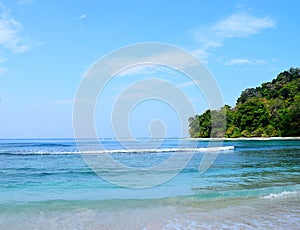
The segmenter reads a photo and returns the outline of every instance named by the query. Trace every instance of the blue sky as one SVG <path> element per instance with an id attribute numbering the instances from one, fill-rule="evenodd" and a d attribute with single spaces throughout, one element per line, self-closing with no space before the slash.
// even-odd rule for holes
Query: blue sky
<path id="1" fill-rule="evenodd" d="M 190 52 L 201 60 L 209 69 L 220 87 L 225 103 L 233 106 L 242 89 L 259 85 L 263 82 L 272 80 L 278 73 L 291 67 L 299 67 L 299 9 L 300 5 L 299 1 L 240 0 L 220 1 L 104 1 L 98 0 L 82 1 L 0 0 L 0 128 L 0 138 L 28 137 L 73 137 L 72 118 L 73 100 L 80 82 L 88 68 L 100 58 L 114 50 L 131 44 L 145 42 L 161 42 L 178 46 Z M 138 106 L 132 116 L 128 118 L 134 136 L 149 136 L 149 121 L 164 120 L 167 128 L 167 136 L 180 136 L 177 127 L 176 113 L 169 107 L 165 107 L 159 102 L 149 101 L 143 105 Z M 96 109 L 96 124 L 99 137 L 113 137 L 109 120 L 113 96 L 118 94 L 118 87 L 125 86 L 133 82 L 116 78 L 106 90 Z M 169 70 L 162 74 L 158 68 L 155 76 L 164 77 L 178 86 L 194 101 L 197 112 L 202 113 L 207 107 L 202 95 L 183 77 Z M 138 70 L 126 74 L 128 75 L 136 74 L 135 81 L 142 76 L 153 77 L 153 71 Z M 187 134 L 187 129 L 183 131 Z"/>

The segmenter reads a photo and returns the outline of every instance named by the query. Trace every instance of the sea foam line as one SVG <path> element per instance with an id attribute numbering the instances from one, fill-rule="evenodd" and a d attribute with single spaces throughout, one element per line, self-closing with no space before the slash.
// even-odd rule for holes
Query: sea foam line
<path id="1" fill-rule="evenodd" d="M 29 154 L 33 155 L 37 154 L 42 155 L 47 155 L 51 154 L 56 155 L 62 154 L 60 155 L 69 154 L 106 154 L 127 153 L 161 153 L 188 152 L 217 152 L 222 151 L 222 152 L 234 150 L 235 146 L 224 146 L 220 147 L 211 147 L 203 148 L 205 147 L 195 148 L 168 148 L 146 149 L 124 149 L 106 150 L 108 149 L 102 150 L 95 150 L 73 151 L 44 151 L 46 150 L 40 151 L 25 152 L 7 153 L 1 153 L 4 154 L 29 155 Z"/>
<path id="2" fill-rule="evenodd" d="M 261 197 L 261 198 L 266 199 L 273 199 L 280 198 L 284 198 L 296 195 L 298 193 L 295 191 L 283 191 L 283 192 L 275 194 L 272 193 L 269 195 Z"/>
<path id="3" fill-rule="evenodd" d="M 155 153 L 174 152 L 210 152 L 223 151 L 227 151 L 234 150 L 234 146 L 224 146 L 222 147 L 214 147 L 202 148 L 204 147 L 198 148 L 164 148 L 158 149 L 160 148 L 154 149 L 124 149 L 110 150 L 90 151 L 84 151 L 80 153 Z"/>

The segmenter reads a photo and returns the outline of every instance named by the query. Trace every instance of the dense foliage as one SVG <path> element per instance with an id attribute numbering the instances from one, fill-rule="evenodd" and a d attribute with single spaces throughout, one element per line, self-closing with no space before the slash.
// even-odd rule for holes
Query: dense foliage
<path id="1" fill-rule="evenodd" d="M 201 115 L 197 115 L 193 117 L 189 118 L 189 130 L 191 137 L 257 137 L 280 136 L 300 136 L 300 68 L 292 68 L 281 73 L 271 82 L 264 83 L 260 86 L 255 88 L 249 88 L 243 91 L 237 101 L 236 107 L 232 108 L 226 105 L 219 110 L 207 110 Z"/>

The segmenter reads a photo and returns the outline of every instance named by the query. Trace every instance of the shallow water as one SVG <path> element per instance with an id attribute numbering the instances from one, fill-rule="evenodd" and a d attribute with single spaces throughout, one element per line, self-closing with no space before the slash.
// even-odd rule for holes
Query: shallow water
<path id="1" fill-rule="evenodd" d="M 126 144 L 132 151 L 128 151 L 115 140 L 102 140 L 103 147 L 117 160 L 132 167 L 150 167 L 161 163 L 170 158 L 174 153 L 187 154 L 191 148 L 197 148 L 190 162 L 179 174 L 167 182 L 150 188 L 142 189 L 125 188 L 107 182 L 89 168 L 73 140 L 25 140 L 0 140 L 0 229 L 7 229 L 192 229 L 215 228 L 258 229 L 300 229 L 300 140 L 261 140 L 225 141 L 222 146 L 228 146 L 222 149 L 213 165 L 203 174 L 199 173 L 199 164 L 207 151 L 208 141 L 168 139 L 163 141 L 159 140 L 143 140 L 138 144 L 128 140 Z M 124 172 L 120 169 L 109 171 L 103 166 L 100 173 L 104 173 L 117 177 Z M 129 180 L 135 177 L 137 172 L 133 170 L 126 172 Z M 165 172 L 154 172 L 158 176 Z M 98 157 L 102 153 L 92 153 Z"/>

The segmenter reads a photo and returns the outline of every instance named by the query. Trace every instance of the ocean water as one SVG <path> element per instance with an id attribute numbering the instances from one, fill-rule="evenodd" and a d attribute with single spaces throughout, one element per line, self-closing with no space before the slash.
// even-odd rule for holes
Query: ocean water
<path id="1" fill-rule="evenodd" d="M 125 147 L 115 140 L 106 139 L 100 140 L 103 150 L 92 148 L 95 141 L 83 140 L 88 148 L 83 153 L 79 151 L 73 139 L 1 139 L 0 144 L 0 229 L 300 229 L 300 140 L 238 140 L 224 141 L 213 164 L 203 173 L 199 173 L 199 165 L 205 154 L 214 154 L 217 149 L 210 149 L 208 141 L 168 139 L 164 140 L 141 140 L 137 143 L 130 140 L 125 141 Z M 86 155 L 99 158 L 108 154 L 117 161 L 132 168 L 154 167 L 168 160 L 175 154 L 184 156 L 192 153 L 192 157 L 187 166 L 167 182 L 146 188 L 132 188 L 110 183 L 107 179 L 106 175 L 118 178 L 134 179 L 141 172 L 134 170 L 124 171 L 120 168 L 108 169 L 106 165 L 98 165 L 98 173 L 90 168 L 86 160 Z M 163 175 L 168 169 L 155 172 L 155 176 Z"/>

